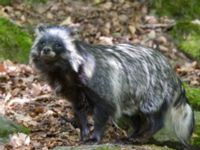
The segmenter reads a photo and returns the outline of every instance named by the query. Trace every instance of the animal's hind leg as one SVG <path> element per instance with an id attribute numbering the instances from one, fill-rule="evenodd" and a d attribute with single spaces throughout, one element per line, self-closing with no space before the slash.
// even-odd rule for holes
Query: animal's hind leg
<path id="1" fill-rule="evenodd" d="M 133 125 L 134 131 L 130 136 L 130 140 L 134 142 L 145 142 L 150 138 L 158 131 L 163 127 L 163 119 L 161 114 L 152 114 L 144 115 L 146 114 L 141 114 L 133 117 Z"/>

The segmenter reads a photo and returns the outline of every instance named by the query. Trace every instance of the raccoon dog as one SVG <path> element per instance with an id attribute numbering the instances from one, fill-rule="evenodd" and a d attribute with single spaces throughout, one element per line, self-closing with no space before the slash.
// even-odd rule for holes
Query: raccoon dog
<path id="1" fill-rule="evenodd" d="M 81 140 L 86 140 L 89 133 L 86 109 L 85 108 L 86 105 L 91 108 L 94 120 L 94 130 L 90 140 L 99 142 L 102 138 L 105 128 L 107 122 L 110 117 L 115 121 L 124 116 L 129 117 L 133 131 L 129 138 L 141 140 L 150 138 L 168 122 L 170 127 L 176 135 L 180 142 L 187 146 L 194 129 L 194 116 L 185 94 L 185 91 L 180 80 L 176 75 L 165 57 L 157 51 L 140 45 L 124 44 L 118 44 L 113 46 L 105 45 L 93 45 L 74 39 L 69 28 L 58 26 L 39 26 L 36 32 L 37 36 L 30 52 L 30 60 L 33 65 L 46 80 L 55 92 L 70 101 L 74 109 L 75 115 L 79 120 L 81 132 Z"/>

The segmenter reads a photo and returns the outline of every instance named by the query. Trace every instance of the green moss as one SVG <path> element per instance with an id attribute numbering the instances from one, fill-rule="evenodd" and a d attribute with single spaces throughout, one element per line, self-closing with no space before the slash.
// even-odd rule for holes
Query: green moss
<path id="1" fill-rule="evenodd" d="M 191 87 L 185 84 L 184 86 L 186 90 L 186 94 L 189 100 L 189 101 L 194 109 L 199 110 L 200 110 L 200 88 Z"/>
<path id="2" fill-rule="evenodd" d="M 32 42 L 32 39 L 30 35 L 24 31 L 19 27 L 9 21 L 5 19 L 0 17 L 0 60 L 9 59 L 16 61 L 22 62 L 24 63 L 28 61 L 28 56 Z"/>
<path id="3" fill-rule="evenodd" d="M 187 96 L 190 102 L 190 103 L 195 110 L 200 110 L 200 88 L 197 88 L 191 87 L 185 84 L 184 86 L 185 86 Z M 195 114 L 195 133 L 193 135 L 192 140 L 192 144 L 198 146 L 200 146 L 200 112 L 198 111 L 196 111 Z"/>
<path id="4" fill-rule="evenodd" d="M 30 133 L 30 130 L 27 128 L 21 125 L 19 125 L 14 122 L 11 122 L 13 121 L 7 119 L 2 116 L 0 116 L 0 142 L 6 142 L 7 139 L 9 135 L 14 133 L 21 132 L 28 134 Z"/>
<path id="5" fill-rule="evenodd" d="M 193 134 L 192 143 L 193 145 L 200 146 L 200 112 L 195 112 L 195 123 L 196 121 L 195 126 L 195 133 Z"/>
<path id="6" fill-rule="evenodd" d="M 116 146 L 103 146 L 101 147 L 95 149 L 97 150 L 120 150 L 120 148 Z"/>
<path id="7" fill-rule="evenodd" d="M 41 3 L 45 3 L 49 0 L 23 0 L 24 2 L 32 4 Z"/>
<path id="8" fill-rule="evenodd" d="M 170 33 L 174 38 L 174 40 L 176 40 L 178 48 L 192 58 L 197 59 L 200 63 L 200 49 L 199 45 L 200 41 L 200 25 L 192 23 L 191 20 L 193 20 L 200 17 L 200 1 L 198 0 L 176 0 L 176 2 L 172 1 L 160 0 L 151 0 L 150 2 L 151 9 L 155 11 L 157 15 L 162 16 L 166 16 L 174 18 L 177 22 L 177 23 Z"/>
<path id="9" fill-rule="evenodd" d="M 200 62 L 200 49 L 199 45 L 200 41 L 200 25 L 192 23 L 193 22 L 185 21 L 181 21 L 179 22 L 178 22 L 170 33 L 173 37 L 174 38 L 176 43 L 177 43 L 178 48 L 184 52 L 186 54 L 192 58 L 198 60 L 196 61 Z"/>
<path id="10" fill-rule="evenodd" d="M 11 0 L 0 0 L 0 5 L 6 6 L 4 5 L 10 5 L 11 4 Z"/>
<path id="11" fill-rule="evenodd" d="M 199 18 L 200 12 L 200 1 L 198 0 L 180 0 L 172 1 L 168 0 L 170 1 L 164 0 L 151 0 L 150 3 L 151 8 L 153 8 L 159 16 L 169 16 L 178 19 L 192 19 Z"/>

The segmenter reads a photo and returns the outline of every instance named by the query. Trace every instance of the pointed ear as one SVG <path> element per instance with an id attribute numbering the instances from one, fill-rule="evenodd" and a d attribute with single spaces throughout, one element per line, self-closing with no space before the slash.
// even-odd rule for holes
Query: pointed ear
<path id="1" fill-rule="evenodd" d="M 63 29 L 64 27 L 65 29 L 69 34 L 69 35 L 73 37 L 77 37 L 79 33 L 79 28 L 75 26 L 70 26 L 62 25 Z"/>
<path id="2" fill-rule="evenodd" d="M 37 35 L 39 35 L 43 33 L 46 29 L 47 27 L 43 24 L 39 24 L 36 29 L 35 31 Z"/>

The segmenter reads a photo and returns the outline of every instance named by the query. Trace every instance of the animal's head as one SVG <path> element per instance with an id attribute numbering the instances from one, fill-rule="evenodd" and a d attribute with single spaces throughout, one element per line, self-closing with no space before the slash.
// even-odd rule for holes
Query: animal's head
<path id="1" fill-rule="evenodd" d="M 72 35 L 72 31 L 70 28 L 59 26 L 42 26 L 44 25 L 37 27 L 36 32 L 36 38 L 31 50 L 30 57 L 31 63 L 35 64 L 38 62 L 45 64 L 54 65 L 55 63 L 62 62 L 68 62 L 73 70 L 77 72 L 79 67 L 81 64 L 83 60 L 81 59 L 83 59 L 77 50 L 74 44 L 74 40 Z"/>

